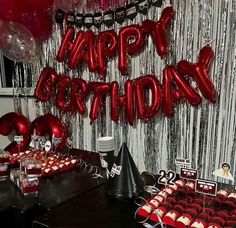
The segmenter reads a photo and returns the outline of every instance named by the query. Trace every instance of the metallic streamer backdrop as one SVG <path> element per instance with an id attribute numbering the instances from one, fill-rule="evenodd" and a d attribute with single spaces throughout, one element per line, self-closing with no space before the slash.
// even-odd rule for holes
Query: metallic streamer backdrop
<path id="1" fill-rule="evenodd" d="M 88 114 L 83 117 L 78 115 L 74 116 L 63 114 L 50 103 L 41 104 L 35 102 L 33 107 L 36 116 L 49 111 L 61 117 L 69 126 L 76 147 L 91 150 L 96 150 L 96 141 L 97 137 L 108 135 L 114 135 L 117 154 L 122 142 L 126 142 L 140 171 L 146 170 L 152 173 L 157 173 L 160 168 L 176 170 L 174 161 L 176 157 L 191 158 L 193 168 L 199 169 L 201 178 L 215 179 L 212 175 L 212 170 L 218 169 L 223 161 L 230 163 L 234 177 L 236 172 L 235 152 L 236 142 L 236 117 L 235 113 L 236 103 L 236 19 L 235 15 L 236 10 L 232 0 L 224 1 L 216 0 L 191 0 L 187 1 L 173 1 L 172 5 L 175 10 L 175 17 L 170 30 L 170 52 L 167 59 L 163 60 L 157 55 L 150 37 L 145 49 L 139 56 L 129 59 L 130 65 L 128 76 L 122 76 L 118 70 L 117 58 L 111 59 L 108 64 L 108 72 L 106 81 L 118 80 L 122 93 L 124 83 L 128 78 L 133 79 L 146 74 L 155 74 L 162 83 L 162 71 L 167 64 L 175 64 L 183 58 L 193 62 L 197 60 L 200 49 L 208 42 L 215 52 L 215 57 L 210 74 L 218 93 L 217 104 L 212 104 L 203 99 L 202 103 L 198 108 L 192 107 L 184 101 L 176 105 L 174 117 L 166 118 L 159 112 L 154 119 L 146 124 L 139 121 L 132 127 L 125 123 L 123 113 L 120 121 L 116 123 L 111 121 L 110 116 L 109 98 L 107 98 L 105 110 L 101 110 L 103 114 L 91 126 Z M 33 76 L 33 87 L 36 83 L 40 72 L 45 66 L 52 66 L 60 73 L 66 73 L 72 77 L 81 77 L 86 80 L 99 81 L 98 75 L 90 73 L 86 68 L 82 71 L 68 71 L 66 64 L 57 63 L 55 58 L 64 32 L 59 26 L 55 24 L 53 34 L 50 40 L 43 45 L 40 61 L 23 66 L 30 69 Z M 141 22 L 146 19 L 158 20 L 164 7 L 168 6 L 172 2 L 165 0 L 162 8 L 152 8 L 147 16 L 140 15 L 133 21 L 127 20 L 122 26 Z M 20 83 L 16 75 L 14 83 L 15 87 L 14 99 L 16 110 L 21 110 L 28 114 L 33 112 L 28 110 L 29 106 L 24 104 L 28 102 L 27 98 L 18 98 Z M 114 29 L 119 32 L 120 25 L 115 24 Z M 88 110 L 91 106 L 91 97 L 87 103 Z M 104 26 L 99 30 L 93 30 L 97 32 L 108 29 Z M 192 85 L 197 86 L 192 80 Z"/>

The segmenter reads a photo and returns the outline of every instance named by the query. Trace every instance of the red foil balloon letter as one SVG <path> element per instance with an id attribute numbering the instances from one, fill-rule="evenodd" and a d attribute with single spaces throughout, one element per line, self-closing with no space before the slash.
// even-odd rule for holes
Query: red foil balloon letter
<path id="1" fill-rule="evenodd" d="M 137 102 L 138 118 L 140 119 L 144 119 L 145 122 L 149 120 L 151 118 L 155 116 L 155 115 L 158 111 L 160 107 L 162 99 L 161 86 L 159 80 L 153 75 L 146 75 L 135 80 L 136 84 L 136 96 Z M 147 89 L 150 89 L 152 93 L 152 98 L 150 106 L 145 95 Z"/>
<path id="2" fill-rule="evenodd" d="M 174 66 L 167 66 L 163 71 L 163 94 L 164 92 L 163 103 L 162 111 L 166 116 L 170 116 L 174 114 L 174 108 L 173 104 L 174 104 L 176 100 L 182 99 L 186 98 L 189 102 L 191 104 L 196 106 L 200 104 L 201 100 L 201 98 L 197 92 L 187 83 L 183 77 L 177 70 Z M 173 87 L 175 88 L 173 92 Z"/>
<path id="3" fill-rule="evenodd" d="M 89 84 L 91 91 L 92 89 L 93 95 L 94 93 L 93 99 L 89 116 L 90 116 L 91 122 L 92 122 L 98 117 L 100 108 L 104 99 L 103 99 L 106 94 L 109 93 L 110 89 L 110 85 L 111 84 L 107 83 L 92 82 Z"/>
<path id="4" fill-rule="evenodd" d="M 57 61 L 59 62 L 63 62 L 68 55 L 69 57 L 69 55 L 72 50 L 74 46 L 73 39 L 74 39 L 75 31 L 73 27 L 69 27 L 66 32 L 64 36 L 58 51 L 57 56 Z"/>
<path id="5" fill-rule="evenodd" d="M 54 87 L 57 82 L 58 78 L 56 71 L 52 68 L 46 67 L 48 68 L 44 68 L 40 75 L 39 80 L 38 80 L 34 94 L 37 100 L 44 102 L 49 101 L 53 94 L 53 85 Z"/>
<path id="6" fill-rule="evenodd" d="M 85 100 L 87 96 L 88 92 L 87 84 L 84 80 L 76 78 L 73 78 L 72 81 L 72 86 L 71 90 L 72 98 L 71 96 L 73 106 L 81 115 L 85 114 L 86 110 Z"/>
<path id="7" fill-rule="evenodd" d="M 29 144 L 30 140 L 30 122 L 28 118 L 21 114 L 19 113 L 11 112 L 6 114 L 0 118 L 0 134 L 6 136 L 10 134 L 13 130 L 15 131 L 16 135 L 22 135 L 23 137 L 23 141 L 19 144 L 19 148 L 18 149 L 18 144 L 15 142 L 10 143 L 9 145 L 4 148 L 4 150 L 8 151 L 11 153 L 16 153 L 20 150 L 21 151 L 25 151 L 27 148 Z"/>
<path id="8" fill-rule="evenodd" d="M 131 26 L 124 27 L 120 29 L 119 36 L 119 60 L 118 67 L 122 74 L 125 74 L 127 71 L 128 59 L 127 61 L 128 56 L 126 55 L 132 55 L 136 54 L 142 50 L 145 42 L 144 35 L 144 33 L 141 27 L 137 25 L 129 25 Z"/>
<path id="9" fill-rule="evenodd" d="M 107 61 L 108 58 L 113 56 L 115 54 L 117 46 L 117 42 L 118 38 L 116 33 L 112 30 L 108 31 L 106 31 L 99 33 L 98 38 L 98 42 L 97 46 L 98 52 L 98 73 L 104 77 L 106 75 Z"/>
<path id="10" fill-rule="evenodd" d="M 146 33 L 151 35 L 154 41 L 155 47 L 156 45 L 156 50 L 159 56 L 161 57 L 165 57 L 168 53 L 168 52 L 167 31 L 174 13 L 173 9 L 172 7 L 168 7 L 163 10 L 160 20 L 158 22 L 154 22 L 149 20 L 145 20 L 143 23 L 143 28 L 145 32 Z"/>
<path id="11" fill-rule="evenodd" d="M 96 71 L 97 67 L 96 62 L 97 56 L 95 48 L 95 36 L 93 32 L 89 30 L 85 32 L 79 32 L 77 35 L 76 41 L 75 41 L 73 49 L 71 52 L 71 56 L 69 56 L 68 66 L 72 69 L 75 69 L 77 65 L 78 64 L 84 62 L 88 63 L 89 69 L 92 72 Z"/>
<path id="12" fill-rule="evenodd" d="M 124 107 L 125 109 L 125 116 L 130 125 L 133 125 L 135 115 L 134 110 L 133 82 L 132 80 L 127 80 L 125 83 L 125 95 L 119 95 L 119 86 L 117 81 L 111 83 L 111 118 L 113 121 L 117 121 L 119 120 L 120 112 L 120 108 Z"/>
<path id="13" fill-rule="evenodd" d="M 70 89 L 71 91 L 71 81 L 70 77 L 62 75 L 63 76 L 59 76 L 60 79 L 58 83 L 57 88 L 56 103 L 55 103 L 57 108 L 64 112 L 71 111 L 73 111 L 73 106 L 71 106 L 71 97 L 72 95 Z"/>
<path id="14" fill-rule="evenodd" d="M 183 74 L 191 76 L 197 83 L 202 94 L 205 98 L 214 103 L 216 102 L 216 94 L 217 94 L 213 84 L 209 77 L 208 72 L 213 59 L 214 53 L 211 47 L 207 46 L 206 46 L 201 49 L 198 62 L 193 64 L 185 60 L 180 61 L 177 66 L 178 66 L 178 68 Z"/>

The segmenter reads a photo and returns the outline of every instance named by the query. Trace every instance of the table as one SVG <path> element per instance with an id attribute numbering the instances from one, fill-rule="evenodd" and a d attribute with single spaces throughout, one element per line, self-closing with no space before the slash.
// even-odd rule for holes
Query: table
<path id="1" fill-rule="evenodd" d="M 132 228 L 143 227 L 137 223 L 134 217 L 136 207 L 133 200 L 121 200 L 109 198 L 106 194 L 106 183 L 93 190 L 81 195 L 76 199 L 65 204 L 60 207 L 49 212 L 45 215 L 40 218 L 34 220 L 33 224 L 33 228 L 91 228 L 95 227 L 98 228 Z"/>

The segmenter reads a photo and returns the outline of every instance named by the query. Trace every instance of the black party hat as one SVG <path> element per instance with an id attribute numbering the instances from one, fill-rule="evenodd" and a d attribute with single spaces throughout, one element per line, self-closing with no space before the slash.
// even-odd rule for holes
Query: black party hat
<path id="1" fill-rule="evenodd" d="M 107 194 L 116 198 L 131 198 L 143 192 L 143 181 L 139 172 L 125 143 L 123 143 L 115 162 L 112 168 L 111 172 L 111 176 L 108 182 L 108 185 Z"/>

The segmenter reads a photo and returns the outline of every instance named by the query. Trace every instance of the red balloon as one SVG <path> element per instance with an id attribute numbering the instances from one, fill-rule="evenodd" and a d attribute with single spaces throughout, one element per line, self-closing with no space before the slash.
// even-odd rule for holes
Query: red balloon
<path id="1" fill-rule="evenodd" d="M 158 79 L 153 75 L 145 75 L 147 76 L 140 77 L 135 80 L 136 86 L 136 94 L 137 104 L 138 118 L 140 119 L 144 119 L 145 123 L 147 121 L 155 115 L 158 111 L 160 107 L 162 100 L 162 91 L 160 83 Z M 152 100 L 150 105 L 149 106 L 145 95 L 148 88 L 149 89 L 150 89 L 152 93 Z"/>
<path id="2" fill-rule="evenodd" d="M 118 40 L 118 39 L 117 35 L 114 30 L 112 30 L 108 31 L 100 32 L 98 36 L 97 53 L 98 51 L 98 73 L 104 77 L 106 74 L 107 62 L 107 58 L 112 57 L 114 54 L 115 56 Z"/>
<path id="3" fill-rule="evenodd" d="M 70 77 L 62 75 L 59 77 L 59 81 L 57 87 L 56 99 L 56 103 L 55 103 L 57 108 L 64 112 L 70 111 L 73 112 L 73 107 L 71 104 L 71 100 L 72 94 L 70 90 L 71 90 L 71 81 Z"/>
<path id="4" fill-rule="evenodd" d="M 55 1 L 51 0 L 39 0 L 41 1 L 37 0 L 23 0 L 25 4 L 29 10 L 30 12 L 30 10 L 34 10 L 40 12 L 44 12 L 51 8 L 53 6 L 53 2 Z"/>
<path id="5" fill-rule="evenodd" d="M 125 116 L 130 125 L 133 125 L 135 114 L 134 106 L 133 85 L 133 81 L 131 80 L 127 80 L 125 83 L 125 95 L 119 95 L 119 86 L 117 81 L 112 82 L 111 85 L 111 119 L 114 121 L 118 121 L 119 119 L 120 112 L 120 108 L 124 107 L 125 109 Z"/>
<path id="6" fill-rule="evenodd" d="M 72 80 L 72 84 L 71 93 L 72 104 L 75 110 L 77 110 L 81 115 L 85 114 L 86 110 L 85 100 L 87 96 L 88 92 L 88 87 L 86 81 L 85 81 L 82 79 L 77 78 L 73 78 Z"/>
<path id="7" fill-rule="evenodd" d="M 51 114 L 45 114 L 45 115 L 37 117 L 31 124 L 31 134 L 33 134 L 35 132 L 36 135 L 43 136 L 49 136 L 50 138 L 53 136 L 57 138 L 61 138 L 61 142 L 60 143 L 57 147 L 57 149 L 62 149 L 66 148 L 66 143 L 68 136 L 68 130 L 64 123 L 58 118 L 55 116 Z"/>
<path id="8" fill-rule="evenodd" d="M 162 111 L 166 116 L 170 116 L 174 114 L 174 109 L 173 105 L 176 101 L 180 99 L 185 99 L 184 98 L 188 100 L 191 105 L 198 106 L 201 102 L 201 98 L 197 92 L 186 82 L 184 78 L 177 70 L 174 66 L 167 66 L 163 71 L 163 94 L 164 92 Z"/>
<path id="9" fill-rule="evenodd" d="M 144 35 L 142 28 L 138 25 L 132 25 L 121 28 L 119 34 L 119 52 L 118 67 L 122 74 L 125 74 L 127 71 L 128 60 L 127 59 L 127 54 L 132 55 L 136 54 L 142 50 L 145 42 Z"/>
<path id="10" fill-rule="evenodd" d="M 78 32 L 76 40 L 73 46 L 73 48 L 71 52 L 71 56 L 69 58 L 68 65 L 71 69 L 75 69 L 76 68 L 78 63 L 86 62 L 88 64 L 90 72 L 95 72 L 97 68 L 97 62 L 96 64 L 97 54 L 95 48 L 95 36 L 93 32 L 89 30 L 85 32 Z"/>
<path id="11" fill-rule="evenodd" d="M 68 28 L 64 36 L 58 51 L 57 56 L 57 61 L 59 62 L 63 62 L 65 60 L 66 56 L 68 56 L 71 52 L 74 46 L 73 41 L 75 34 L 75 29 L 72 27 L 68 27 Z M 84 32 L 79 32 L 77 36 L 77 37 L 82 35 L 83 33 Z"/>
<path id="12" fill-rule="evenodd" d="M 23 140 L 19 145 L 15 142 L 10 143 L 9 145 L 4 148 L 4 150 L 8 151 L 11 153 L 16 153 L 20 150 L 21 151 L 25 151 L 27 148 L 29 144 L 30 140 L 30 122 L 28 118 L 21 114 L 19 113 L 11 112 L 6 114 L 0 118 L 0 134 L 5 136 L 9 135 L 14 129 L 16 135 L 21 135 L 23 136 Z"/>
<path id="13" fill-rule="evenodd" d="M 24 25 L 30 30 L 34 37 L 39 39 L 42 41 L 43 41 L 49 38 L 52 30 L 52 17 L 49 11 L 44 12 L 32 11 L 28 11 L 21 14 L 20 23 Z"/>
<path id="14" fill-rule="evenodd" d="M 40 75 L 39 80 L 38 80 L 34 94 L 35 98 L 40 101 L 44 102 L 49 101 L 53 94 L 53 85 L 54 87 L 58 80 L 58 76 L 56 72 L 53 68 L 47 67 L 45 68 L 44 68 Z"/>
<path id="15" fill-rule="evenodd" d="M 213 84 L 209 77 L 208 72 L 213 59 L 214 53 L 211 47 L 207 46 L 206 46 L 201 49 L 198 62 L 194 63 L 191 63 L 185 60 L 180 61 L 177 66 L 180 71 L 184 74 L 191 76 L 197 83 L 202 94 L 205 98 L 214 103 L 216 102 L 216 94 L 217 94 Z"/>
<path id="16" fill-rule="evenodd" d="M 103 99 L 106 94 L 110 91 L 110 85 L 109 83 L 95 82 L 91 82 L 89 85 L 90 90 L 92 91 L 94 95 L 89 116 L 90 116 L 91 122 L 92 122 L 98 117 L 100 108 L 104 99 Z"/>
<path id="17" fill-rule="evenodd" d="M 158 22 L 154 22 L 149 20 L 145 20 L 142 25 L 145 32 L 146 33 L 151 35 L 154 41 L 155 47 L 156 45 L 156 50 L 159 56 L 161 57 L 165 57 L 168 53 L 168 49 L 167 32 L 168 26 L 169 26 L 174 13 L 173 8 L 171 7 L 166 7 L 162 12 L 162 14 L 160 19 Z"/>
<path id="18" fill-rule="evenodd" d="M 0 11 L 0 19 L 1 19 L 8 22 L 11 21 L 19 22 L 18 21 L 19 19 L 21 14 L 23 11 L 23 9 L 21 1 L 17 0 L 0 0 L 0 6 L 1 4 Z"/>

